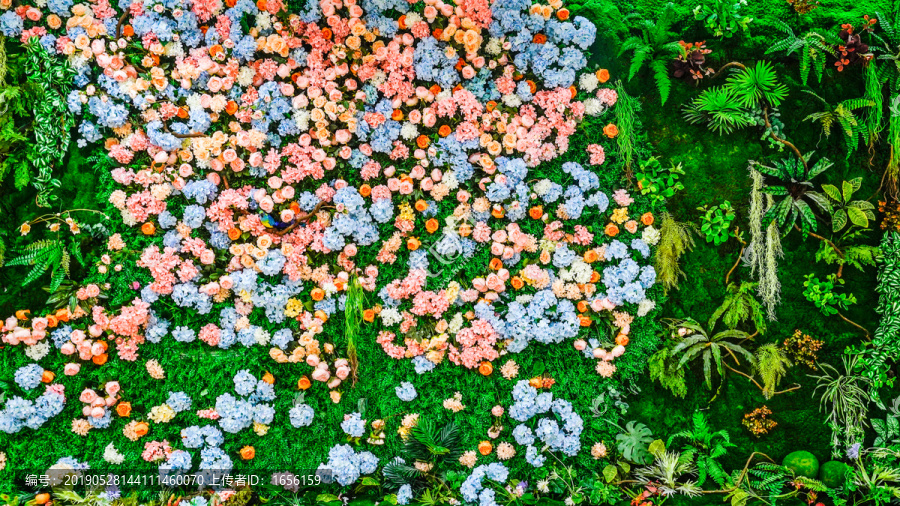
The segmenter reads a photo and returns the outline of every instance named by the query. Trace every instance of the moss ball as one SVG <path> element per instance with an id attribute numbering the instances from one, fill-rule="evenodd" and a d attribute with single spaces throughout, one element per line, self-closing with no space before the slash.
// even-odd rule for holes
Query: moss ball
<path id="1" fill-rule="evenodd" d="M 793 471 L 796 475 L 814 479 L 817 477 L 819 469 L 819 463 L 816 457 L 811 453 L 807 451 L 796 451 L 787 455 L 783 460 L 782 465 L 787 467 Z"/>
<path id="2" fill-rule="evenodd" d="M 837 461 L 830 461 L 823 464 L 820 469 L 819 476 L 819 480 L 821 481 L 830 488 L 838 488 L 844 486 L 846 483 L 847 474 L 850 470 L 850 466 L 845 463 Z"/>

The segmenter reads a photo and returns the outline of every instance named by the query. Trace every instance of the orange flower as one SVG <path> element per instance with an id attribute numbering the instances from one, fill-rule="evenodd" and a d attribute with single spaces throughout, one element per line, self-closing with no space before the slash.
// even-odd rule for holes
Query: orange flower
<path id="1" fill-rule="evenodd" d="M 590 317 L 583 315 L 578 315 L 579 320 L 580 322 L 580 326 L 584 327 L 588 327 L 591 325 L 592 321 Z"/>
<path id="2" fill-rule="evenodd" d="M 437 28 L 433 31 L 433 35 L 435 39 L 440 39 L 442 35 L 443 31 L 441 28 Z"/>
<path id="3" fill-rule="evenodd" d="M 619 232 L 619 228 L 614 224 L 613 223 L 609 223 L 605 228 L 604 232 L 609 236 L 612 237 L 616 236 Z"/>
<path id="4" fill-rule="evenodd" d="M 520 277 L 516 276 L 512 278 L 511 278 L 510 282 L 514 289 L 520 289 L 524 286 L 524 282 Z"/>
<path id="5" fill-rule="evenodd" d="M 570 89 L 571 98 L 573 99 L 576 97 L 577 93 L 577 88 L 573 85 L 574 86 L 570 86 L 569 91 Z"/>
<path id="6" fill-rule="evenodd" d="M 403 118 L 403 112 L 399 109 L 394 109 L 392 113 L 391 118 L 396 121 L 401 121 Z"/>
<path id="7" fill-rule="evenodd" d="M 364 321 L 369 322 L 373 322 L 375 317 L 375 311 L 372 309 L 367 309 L 363 311 L 363 317 Z"/>
<path id="8" fill-rule="evenodd" d="M 179 107 L 177 112 L 177 116 L 182 119 L 186 119 L 189 117 L 189 113 L 187 109 L 183 107 Z"/>
<path id="9" fill-rule="evenodd" d="M 417 138 L 416 142 L 418 147 L 422 149 L 424 149 L 428 147 L 430 143 L 430 139 L 425 135 L 419 135 Z"/>
<path id="10" fill-rule="evenodd" d="M 235 227 L 232 227 L 228 232 L 228 237 L 233 241 L 237 240 L 241 235 L 241 230 Z"/>
<path id="11" fill-rule="evenodd" d="M 533 43 L 539 44 L 543 44 L 547 42 L 547 37 L 543 34 L 537 33 L 539 34 L 534 35 L 533 39 Z"/>
<path id="12" fill-rule="evenodd" d="M 629 343 L 629 339 L 628 335 L 621 333 L 616 336 L 615 341 L 617 345 L 625 346 Z"/>
<path id="13" fill-rule="evenodd" d="M 298 381 L 298 388 L 301 390 L 306 390 L 310 388 L 311 387 L 311 383 L 310 379 L 306 376 L 304 374 Z"/>
<path id="14" fill-rule="evenodd" d="M 497 104 L 497 102 L 493 101 L 489 101 L 486 105 L 486 110 L 487 112 L 491 112 L 496 108 Z"/>
<path id="15" fill-rule="evenodd" d="M 49 503 L 51 497 L 49 493 L 41 493 L 36 495 L 34 499 L 34 503 L 38 505 L 43 505 Z"/>
<path id="16" fill-rule="evenodd" d="M 529 87 L 531 91 L 532 94 L 536 92 L 537 88 L 535 83 L 531 80 L 527 80 L 526 83 Z"/>
<path id="17" fill-rule="evenodd" d="M 459 230 L 459 234 L 463 237 L 468 237 L 472 232 L 473 231 L 471 226 L 467 223 L 464 223 L 460 225 Z"/>
<path id="18" fill-rule="evenodd" d="M 600 280 L 600 276 L 599 272 L 595 271 L 592 271 L 590 281 L 591 283 L 595 283 L 599 281 Z"/>
<path id="19" fill-rule="evenodd" d="M 606 69 L 599 69 L 595 74 L 600 83 L 604 83 L 608 81 L 610 77 L 609 71 Z"/>
<path id="20" fill-rule="evenodd" d="M 584 261 L 587 263 L 592 263 L 598 260 L 599 256 L 595 250 L 591 249 L 591 250 L 586 251 L 583 256 Z"/>
<path id="21" fill-rule="evenodd" d="M 615 138 L 619 133 L 618 127 L 614 124 L 610 123 L 603 128 L 603 134 L 610 138 Z"/>
<path id="22" fill-rule="evenodd" d="M 365 197 L 369 197 L 372 193 L 372 189 L 370 185 L 366 184 L 362 184 L 359 189 L 359 192 L 361 196 Z"/>
<path id="23" fill-rule="evenodd" d="M 429 88 L 429 92 L 432 94 L 436 95 L 440 93 L 441 92 L 441 88 L 438 84 L 434 84 Z"/>
<path id="24" fill-rule="evenodd" d="M 439 132 L 438 132 L 441 137 L 445 137 L 449 136 L 452 132 L 451 126 L 447 125 L 443 125 L 439 128 Z"/>
<path id="25" fill-rule="evenodd" d="M 418 249 L 421 244 L 419 240 L 413 237 L 412 237 L 407 240 L 407 247 L 410 251 L 414 251 Z"/>
<path id="26" fill-rule="evenodd" d="M 478 448 L 479 453 L 484 456 L 489 455 L 492 451 L 493 448 L 491 443 L 488 441 L 483 441 L 479 443 Z"/>
<path id="27" fill-rule="evenodd" d="M 503 265 L 501 260 L 495 257 L 490 260 L 489 264 L 489 268 L 496 271 L 502 268 Z"/>
<path id="28" fill-rule="evenodd" d="M 535 388 L 542 388 L 543 384 L 543 379 L 539 376 L 537 377 L 531 378 L 529 381 L 529 385 Z"/>
<path id="29" fill-rule="evenodd" d="M 58 321 L 63 322 L 68 322 L 70 317 L 70 314 L 68 308 L 64 308 L 56 311 L 55 315 Z"/>
<path id="30" fill-rule="evenodd" d="M 416 201 L 414 206 L 415 210 L 419 212 L 423 212 L 427 209 L 428 205 L 424 200 L 421 199 Z"/>
<path id="31" fill-rule="evenodd" d="M 564 8 L 562 9 L 561 9 L 556 13 L 557 17 L 560 21 L 564 21 L 568 19 L 570 14 L 569 10 Z"/>
<path id="32" fill-rule="evenodd" d="M 543 215 L 543 211 L 542 206 L 533 206 L 529 211 L 529 216 L 533 219 L 540 219 Z"/>
<path id="33" fill-rule="evenodd" d="M 652 213 L 650 212 L 645 212 L 641 217 L 641 221 L 645 226 L 649 226 L 653 224 L 654 222 L 654 217 Z"/>
<path id="34" fill-rule="evenodd" d="M 54 315 L 50 314 L 46 316 L 46 317 L 48 321 L 48 326 L 52 328 L 56 327 L 58 324 L 58 320 Z"/>
<path id="35" fill-rule="evenodd" d="M 149 431 L 149 426 L 146 422 L 142 421 L 135 424 L 134 429 L 134 433 L 139 437 L 146 435 Z"/>
<path id="36" fill-rule="evenodd" d="M 398 20 L 398 26 L 401 30 L 405 30 L 407 27 L 405 22 L 406 20 L 406 15 L 401 15 L 399 19 Z"/>
<path id="37" fill-rule="evenodd" d="M 329 28 L 323 28 L 322 30 L 322 34 L 323 38 L 327 39 L 331 39 L 332 35 L 332 30 Z"/>
<path id="38" fill-rule="evenodd" d="M 429 233 L 433 233 L 438 230 L 439 226 L 439 223 L 437 219 L 433 218 L 432 218 L 426 221 L 426 229 Z"/>
<path id="39" fill-rule="evenodd" d="M 325 322 L 329 319 L 327 313 L 321 310 L 316 310 L 314 313 L 314 317 L 318 318 L 319 319 L 324 323 Z"/>
<path id="40" fill-rule="evenodd" d="M 92 358 L 92 362 L 97 365 L 102 365 L 106 363 L 108 359 L 108 354 L 104 353 L 103 354 L 97 355 L 93 357 Z"/>
<path id="41" fill-rule="evenodd" d="M 152 235 L 154 234 L 156 230 L 155 225 L 151 222 L 146 222 L 141 226 L 141 230 L 144 235 Z"/>
<path id="42" fill-rule="evenodd" d="M 579 301 L 577 305 L 577 309 L 578 311 L 583 313 L 587 311 L 589 307 L 587 302 L 583 300 Z"/>
<path id="43" fill-rule="evenodd" d="M 319 301 L 323 300 L 325 295 L 325 291 L 323 289 L 316 287 L 318 288 L 314 288 L 311 292 L 311 298 L 315 301 Z"/>
<path id="44" fill-rule="evenodd" d="M 262 380 L 263 381 L 271 385 L 275 383 L 275 377 L 268 371 L 263 375 Z"/>
<path id="45" fill-rule="evenodd" d="M 130 25 L 125 25 L 123 29 L 123 34 L 127 37 L 131 37 L 134 35 L 134 31 L 133 27 L 129 24 Z"/>
<path id="46" fill-rule="evenodd" d="M 236 102 L 232 100 L 227 102 L 225 110 L 227 114 L 233 115 L 238 110 L 238 106 Z"/>
<path id="47" fill-rule="evenodd" d="M 24 320 L 28 318 L 26 315 L 30 313 L 31 311 L 26 309 L 24 310 L 20 310 L 15 313 L 16 318 L 20 320 Z"/>
<path id="48" fill-rule="evenodd" d="M 129 417 L 132 408 L 130 402 L 121 402 L 116 405 L 116 410 L 117 414 L 121 417 Z"/>
<path id="49" fill-rule="evenodd" d="M 480 364 L 478 369 L 480 374 L 484 375 L 485 376 L 489 376 L 493 371 L 493 366 L 491 362 L 485 361 Z"/>
<path id="50" fill-rule="evenodd" d="M 498 219 L 502 218 L 506 215 L 502 206 L 498 204 L 493 206 L 492 211 L 491 213 L 493 217 Z"/>
<path id="51" fill-rule="evenodd" d="M 255 456 L 255 450 L 253 446 L 244 446 L 240 451 L 240 457 L 244 460 L 252 460 Z"/>

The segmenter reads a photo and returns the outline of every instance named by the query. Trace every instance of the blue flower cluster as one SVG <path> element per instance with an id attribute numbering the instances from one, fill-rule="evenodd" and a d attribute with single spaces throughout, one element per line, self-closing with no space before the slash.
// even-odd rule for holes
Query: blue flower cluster
<path id="1" fill-rule="evenodd" d="M 216 400 L 216 410 L 220 416 L 218 423 L 223 430 L 230 433 L 235 433 L 251 426 L 254 422 L 267 425 L 272 422 L 275 412 L 273 407 L 268 402 L 275 400 L 275 393 L 272 385 L 261 380 L 257 380 L 247 370 L 241 370 L 234 377 L 235 390 L 241 398 L 236 398 L 228 393 L 220 395 Z"/>
<path id="2" fill-rule="evenodd" d="M 461 486 L 460 491 L 465 502 L 469 503 L 473 503 L 477 501 L 483 506 L 488 506 L 494 503 L 494 490 L 490 488 L 486 488 L 484 482 L 485 479 L 495 482 L 501 485 L 505 483 L 508 477 L 509 473 L 508 469 L 501 463 L 493 463 L 485 465 L 481 465 L 474 468 L 472 474 L 466 478 Z"/>
<path id="3" fill-rule="evenodd" d="M 417 397 L 417 393 L 415 388 L 412 383 L 408 382 L 402 382 L 399 386 L 395 387 L 396 394 L 402 401 L 409 402 L 413 400 Z"/>
<path id="4" fill-rule="evenodd" d="M 350 445 L 336 445 L 329 451 L 328 460 L 327 462 L 319 466 L 319 469 L 331 471 L 331 477 L 341 485 L 346 486 L 355 482 L 361 475 L 374 473 L 378 465 L 378 458 L 370 452 L 366 451 L 356 453 Z"/>
<path id="5" fill-rule="evenodd" d="M 314 412 L 313 408 L 306 404 L 299 404 L 299 405 L 292 407 L 289 412 L 289 416 L 291 425 L 296 428 L 305 427 L 311 425 L 314 416 Z"/>
<path id="6" fill-rule="evenodd" d="M 43 394 L 33 401 L 16 396 L 8 400 L 3 410 L 0 410 L 0 431 L 10 434 L 15 433 L 25 427 L 33 429 L 38 429 L 48 420 L 62 412 L 66 401 L 64 396 L 49 389 Z"/>
<path id="7" fill-rule="evenodd" d="M 21 367 L 14 372 L 14 379 L 17 385 L 24 390 L 30 390 L 35 388 L 40 385 L 44 369 L 35 363 L 34 363 Z"/>
<path id="8" fill-rule="evenodd" d="M 581 447 L 580 436 L 584 428 L 583 419 L 575 412 L 571 403 L 563 399 L 554 399 L 552 393 L 548 392 L 539 393 L 526 379 L 517 383 L 513 390 L 514 403 L 509 409 L 510 417 L 520 422 L 525 422 L 541 414 L 546 414 L 551 411 L 557 416 L 540 418 L 534 431 L 523 423 L 512 430 L 517 443 L 528 447 L 526 451 L 526 459 L 535 467 L 541 467 L 544 458 L 533 444 L 539 439 L 550 451 L 560 451 L 569 456 L 577 455 Z M 557 418 L 563 422 L 561 427 Z"/>
<path id="9" fill-rule="evenodd" d="M 345 417 L 345 419 L 340 425 L 342 430 L 350 437 L 359 438 L 364 435 L 366 423 L 361 417 L 361 413 L 355 412 Z"/>
<path id="10" fill-rule="evenodd" d="M 494 328 L 506 339 L 513 339 L 508 348 L 510 352 L 517 353 L 523 351 L 532 339 L 544 344 L 559 343 L 566 339 L 573 338 L 578 335 L 579 323 L 575 305 L 568 299 L 558 299 L 551 290 L 547 289 L 536 292 L 527 305 L 512 300 L 508 305 L 503 325 Z"/>
<path id="11" fill-rule="evenodd" d="M 178 392 L 170 392 L 168 397 L 166 403 L 171 409 L 177 413 L 183 412 L 191 409 L 192 402 L 190 398 L 186 393 L 180 391 Z"/>

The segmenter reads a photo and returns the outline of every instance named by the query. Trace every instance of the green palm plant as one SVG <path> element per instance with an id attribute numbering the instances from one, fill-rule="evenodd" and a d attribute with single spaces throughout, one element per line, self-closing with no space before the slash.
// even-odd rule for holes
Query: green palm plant
<path id="1" fill-rule="evenodd" d="M 412 429 L 403 449 L 403 456 L 411 460 L 433 465 L 433 475 L 440 471 L 438 465 L 455 462 L 459 458 L 463 451 L 461 430 L 452 420 L 440 428 L 431 420 L 426 418 L 420 420 L 418 425 Z M 412 465 L 405 463 L 402 459 L 398 458 L 386 465 L 383 470 L 384 476 L 388 482 L 398 486 L 418 480 L 428 480 L 429 474 Z"/>
<path id="2" fill-rule="evenodd" d="M 754 161 L 750 161 L 751 167 L 764 175 L 775 180 L 772 184 L 767 183 L 760 191 L 774 196 L 776 201 L 766 212 L 762 221 L 763 228 L 774 222 L 784 232 L 786 227 L 795 226 L 799 217 L 800 229 L 804 232 L 815 231 L 817 227 L 816 217 L 810 205 L 810 202 L 823 211 L 831 213 L 831 205 L 825 196 L 813 190 L 812 179 L 829 169 L 833 164 L 826 158 L 821 158 L 811 167 L 807 168 L 805 161 L 809 159 L 811 154 L 807 154 L 802 158 L 792 157 L 776 161 L 773 168 Z"/>
<path id="3" fill-rule="evenodd" d="M 843 131 L 848 150 L 848 155 L 856 150 L 859 140 L 866 140 L 866 129 L 853 111 L 874 107 L 875 101 L 864 98 L 847 99 L 834 106 L 817 94 L 809 90 L 802 90 L 806 93 L 816 98 L 826 106 L 826 110 L 808 115 L 804 120 L 819 123 L 825 136 L 829 138 L 833 129 L 836 125 Z"/>
<path id="4" fill-rule="evenodd" d="M 758 107 L 766 104 L 772 107 L 778 107 L 787 95 L 789 89 L 783 83 L 779 83 L 777 74 L 770 62 L 760 60 L 754 67 L 746 66 L 729 76 L 726 86 L 734 92 L 737 99 L 743 107 Z"/>
<path id="5" fill-rule="evenodd" d="M 736 91 L 724 86 L 711 88 L 706 90 L 684 107 L 684 117 L 690 124 L 706 123 L 711 130 L 719 134 L 728 134 L 735 130 L 752 124 L 747 111 L 742 106 L 736 95 Z"/>
<path id="6" fill-rule="evenodd" d="M 625 40 L 620 49 L 619 56 L 629 51 L 633 52 L 629 69 L 628 81 L 631 81 L 638 72 L 647 66 L 651 71 L 663 104 L 667 101 L 672 87 L 672 83 L 669 71 L 669 63 L 681 53 L 681 47 L 675 39 L 676 34 L 670 29 L 676 20 L 676 13 L 675 6 L 670 2 L 665 7 L 656 22 L 645 19 L 638 18 L 634 15 L 629 16 L 626 20 L 635 20 L 640 33 Z"/>
<path id="7" fill-rule="evenodd" d="M 823 192 L 831 203 L 833 209 L 832 216 L 832 229 L 836 233 L 843 229 L 849 221 L 852 225 L 862 228 L 869 228 L 869 222 L 875 220 L 874 210 L 875 206 L 870 202 L 863 200 L 852 200 L 853 195 L 862 185 L 862 176 L 848 181 L 843 181 L 840 190 L 835 185 L 827 184 L 822 185 Z"/>
<path id="8" fill-rule="evenodd" d="M 750 337 L 747 332 L 734 329 L 725 330 L 712 335 L 697 322 L 693 319 L 677 320 L 674 325 L 679 328 L 685 329 L 688 334 L 677 344 L 672 348 L 671 353 L 672 357 L 680 355 L 678 364 L 681 368 L 698 356 L 702 358 L 704 377 L 707 387 L 712 389 L 712 371 L 713 365 L 720 376 L 724 376 L 725 364 L 723 360 L 723 354 L 731 355 L 738 364 L 740 363 L 736 355 L 743 355 L 751 364 L 755 361 L 753 354 L 745 348 L 736 343 L 728 341 L 728 339 L 746 339 Z"/>

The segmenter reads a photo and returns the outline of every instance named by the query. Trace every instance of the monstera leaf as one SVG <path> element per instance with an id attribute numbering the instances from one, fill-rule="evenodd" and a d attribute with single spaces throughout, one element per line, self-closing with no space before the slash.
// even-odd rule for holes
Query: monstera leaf
<path id="1" fill-rule="evenodd" d="M 639 464 L 647 464 L 653 459 L 648 450 L 648 446 L 653 440 L 650 429 L 646 425 L 633 421 L 627 423 L 625 428 L 626 432 L 616 436 L 617 444 L 618 449 L 626 459 Z"/>

